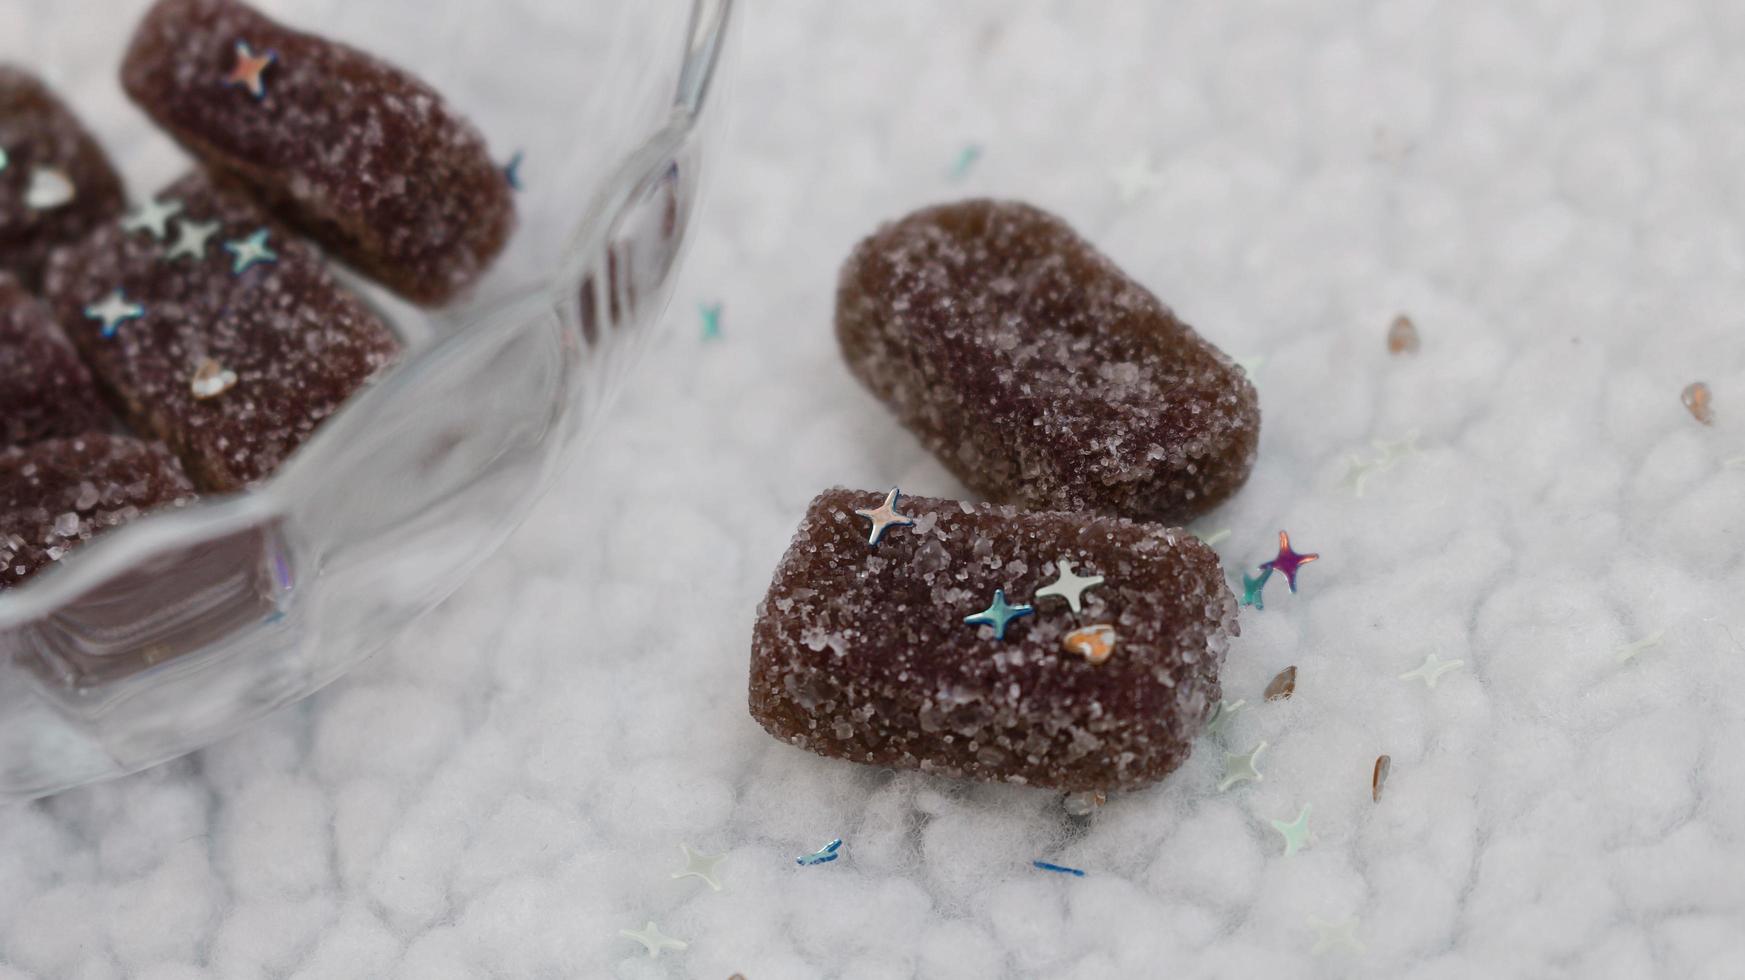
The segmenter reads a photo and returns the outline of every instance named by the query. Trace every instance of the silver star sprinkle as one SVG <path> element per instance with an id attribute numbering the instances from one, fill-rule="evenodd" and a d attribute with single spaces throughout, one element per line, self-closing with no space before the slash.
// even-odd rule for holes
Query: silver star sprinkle
<path id="1" fill-rule="evenodd" d="M 256 264 L 276 262 L 279 256 L 266 245 L 270 230 L 262 227 L 243 239 L 226 241 L 222 247 L 233 256 L 232 272 L 236 275 L 240 275 Z"/>
<path id="2" fill-rule="evenodd" d="M 142 204 L 122 220 L 120 224 L 124 232 L 147 231 L 153 238 L 161 241 L 167 236 L 169 220 L 182 211 L 184 206 L 181 201 L 173 199 L 154 200 Z"/>
<path id="3" fill-rule="evenodd" d="M 687 862 L 683 869 L 670 875 L 674 879 L 693 877 L 701 879 L 716 891 L 722 890 L 722 884 L 715 874 L 715 869 L 725 858 L 726 854 L 710 856 L 695 851 L 687 844 L 681 842 L 680 846 Z"/>
<path id="4" fill-rule="evenodd" d="M 872 523 L 868 539 L 869 546 L 876 546 L 887 529 L 894 526 L 912 526 L 916 522 L 908 516 L 897 512 L 896 506 L 901 494 L 898 488 L 892 487 L 879 507 L 867 509 L 860 509 L 853 512 L 858 516 L 868 518 Z"/>
<path id="5" fill-rule="evenodd" d="M 206 400 L 222 394 L 236 385 L 238 380 L 237 375 L 208 357 L 200 363 L 190 381 L 191 394 L 198 400 Z"/>
<path id="6" fill-rule="evenodd" d="M 71 202 L 76 194 L 76 189 L 70 177 L 61 169 L 50 167 L 33 168 L 30 182 L 24 197 L 27 207 L 37 210 L 47 210 L 59 207 Z"/>
<path id="7" fill-rule="evenodd" d="M 1065 559 L 1059 559 L 1055 562 L 1058 572 L 1057 580 L 1035 592 L 1035 599 L 1052 596 L 1060 597 L 1066 600 L 1071 610 L 1075 613 L 1081 611 L 1082 593 L 1105 582 L 1102 576 L 1081 577 L 1074 573 L 1072 563 Z"/>
<path id="8" fill-rule="evenodd" d="M 1225 791 L 1240 782 L 1249 781 L 1259 782 L 1263 780 L 1263 776 L 1256 765 L 1258 759 L 1269 743 L 1261 741 L 1248 754 L 1225 754 L 1225 774 L 1216 787 L 1220 791 Z"/>
<path id="9" fill-rule="evenodd" d="M 648 921 L 641 931 L 620 930 L 620 934 L 641 943 L 647 950 L 650 958 L 657 958 L 664 949 L 685 950 L 689 945 L 684 941 L 662 934 L 653 921 Z"/>
<path id="10" fill-rule="evenodd" d="M 1464 665 L 1463 660 L 1441 661 L 1434 652 L 1427 654 L 1423 664 L 1413 670 L 1399 675 L 1399 679 L 1408 681 L 1413 680 L 1422 680 L 1427 688 L 1434 688 L 1442 675 Z"/>
<path id="11" fill-rule="evenodd" d="M 190 257 L 197 261 L 204 259 L 208 241 L 221 229 L 218 222 L 200 222 L 185 218 L 176 223 L 177 237 L 163 257 L 164 262 L 173 262 L 182 257 Z"/>

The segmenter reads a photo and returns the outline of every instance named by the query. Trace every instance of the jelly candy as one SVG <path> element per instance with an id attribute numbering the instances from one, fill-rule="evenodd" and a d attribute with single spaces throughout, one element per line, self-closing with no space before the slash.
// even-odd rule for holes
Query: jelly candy
<path id="1" fill-rule="evenodd" d="M 123 187 L 107 156 L 66 106 L 35 77 L 16 68 L 0 64 L 0 271 L 10 271 L 31 289 L 36 286 L 51 248 L 77 239 L 94 226 L 118 215 L 123 207 Z"/>
<path id="2" fill-rule="evenodd" d="M 8 276 L 0 272 L 0 447 L 24 444 L 58 436 L 68 436 L 114 428 L 117 421 L 102 400 L 86 368 L 45 307 Z"/>

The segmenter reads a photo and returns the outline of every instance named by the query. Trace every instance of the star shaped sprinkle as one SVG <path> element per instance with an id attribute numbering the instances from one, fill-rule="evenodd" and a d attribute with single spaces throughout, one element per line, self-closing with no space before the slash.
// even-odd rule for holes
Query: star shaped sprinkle
<path id="1" fill-rule="evenodd" d="M 1232 716 L 1246 705 L 1245 698 L 1230 702 L 1221 699 L 1213 709 L 1205 728 L 1205 734 L 1209 736 L 1221 735 L 1227 731 Z"/>
<path id="2" fill-rule="evenodd" d="M 1244 593 L 1239 603 L 1244 606 L 1252 606 L 1258 610 L 1264 610 L 1263 592 L 1265 584 L 1269 580 L 1272 570 L 1263 566 L 1263 573 L 1256 578 L 1243 572 Z"/>
<path id="3" fill-rule="evenodd" d="M 721 891 L 723 886 L 715 874 L 715 869 L 725 858 L 726 854 L 710 856 L 695 851 L 688 844 L 680 843 L 686 862 L 685 867 L 680 871 L 672 873 L 671 878 L 696 877 L 708 884 L 712 890 Z"/>
<path id="4" fill-rule="evenodd" d="M 1368 478 L 1384 468 L 1379 463 L 1366 460 L 1360 455 L 1353 454 L 1347 456 L 1347 474 L 1342 486 L 1353 491 L 1354 496 L 1360 498 L 1364 496 L 1365 486 Z"/>
<path id="5" fill-rule="evenodd" d="M 1032 861 L 1034 867 L 1041 870 L 1071 875 L 1084 878 L 1086 873 L 1082 870 L 1039 860 Z"/>
<path id="6" fill-rule="evenodd" d="M 1274 820 L 1270 824 L 1284 837 L 1284 857 L 1290 857 L 1305 846 L 1308 840 L 1308 821 L 1311 807 L 1305 803 L 1296 818 L 1290 822 Z"/>
<path id="7" fill-rule="evenodd" d="M 518 192 L 523 189 L 522 181 L 520 175 L 520 169 L 524 159 L 523 151 L 516 151 L 504 169 L 505 178 L 511 189 Z"/>
<path id="8" fill-rule="evenodd" d="M 1615 651 L 1618 662 L 1622 663 L 1630 660 L 1643 651 L 1660 645 L 1664 634 L 1664 630 L 1660 630 L 1651 635 L 1620 647 Z"/>
<path id="9" fill-rule="evenodd" d="M 236 63 L 224 80 L 226 86 L 243 86 L 256 101 L 264 98 L 266 91 L 263 75 L 266 69 L 277 61 L 277 52 L 269 51 L 262 55 L 257 55 L 246 41 L 238 40 L 235 46 Z"/>
<path id="10" fill-rule="evenodd" d="M 1385 468 L 1391 468 L 1399 462 L 1420 454 L 1417 444 L 1420 434 L 1419 430 L 1413 429 L 1406 432 L 1398 441 L 1372 440 L 1370 445 L 1381 454 L 1378 461 Z"/>
<path id="11" fill-rule="evenodd" d="M 122 289 L 117 288 L 101 301 L 84 307 L 83 312 L 86 317 L 101 323 L 101 336 L 106 339 L 113 338 L 122 323 L 143 317 L 147 311 L 144 306 L 127 300 Z"/>
<path id="12" fill-rule="evenodd" d="M 245 238 L 225 242 L 222 247 L 233 256 L 232 272 L 236 275 L 240 275 L 254 265 L 275 262 L 279 256 L 267 246 L 268 229 L 262 227 Z"/>
<path id="13" fill-rule="evenodd" d="M 834 839 L 815 852 L 796 858 L 796 863 L 802 866 L 811 866 L 835 861 L 839 856 L 838 852 L 843 843 L 841 839 Z"/>
<path id="14" fill-rule="evenodd" d="M 1398 676 L 1402 680 L 1422 680 L 1427 688 L 1434 688 L 1442 675 L 1464 665 L 1464 660 L 1441 661 L 1434 652 L 1427 654 L 1421 666 Z"/>
<path id="15" fill-rule="evenodd" d="M 1163 181 L 1162 174 L 1153 168 L 1148 154 L 1140 153 L 1113 171 L 1111 176 L 1116 185 L 1121 202 L 1129 205 L 1140 197 L 1161 186 Z"/>
<path id="16" fill-rule="evenodd" d="M 1209 547 L 1215 546 L 1230 537 L 1232 533 L 1231 529 L 1226 527 L 1207 534 L 1202 534 L 1199 532 L 1193 532 L 1200 541 Z"/>
<path id="17" fill-rule="evenodd" d="M 238 378 L 236 374 L 209 357 L 199 364 L 190 380 L 190 392 L 196 400 L 205 400 L 216 397 L 229 390 L 237 384 Z"/>
<path id="18" fill-rule="evenodd" d="M 706 341 L 719 339 L 721 335 L 721 327 L 720 320 L 723 306 L 719 303 L 712 304 L 700 304 L 699 309 L 703 322 L 702 339 Z"/>
<path id="19" fill-rule="evenodd" d="M 1077 629 L 1067 634 L 1063 639 L 1062 646 L 1068 652 L 1078 654 L 1093 665 L 1100 665 L 1109 659 L 1115 649 L 1117 637 L 1113 626 L 1105 624 L 1098 624 Z"/>
<path id="20" fill-rule="evenodd" d="M 1262 564 L 1260 568 L 1269 572 L 1280 571 L 1285 575 L 1291 593 L 1297 592 L 1296 575 L 1300 567 L 1318 560 L 1319 554 L 1299 554 L 1292 550 L 1287 532 L 1280 530 L 1279 535 L 1279 553 L 1273 560 Z"/>
<path id="21" fill-rule="evenodd" d="M 60 207 L 73 201 L 76 195 L 76 188 L 70 177 L 62 170 L 52 167 L 39 167 L 32 170 L 31 179 L 24 196 L 25 205 L 34 210 L 48 210 Z"/>
<path id="22" fill-rule="evenodd" d="M 868 540 L 869 546 L 876 546 L 887 529 L 894 526 L 898 527 L 913 526 L 915 521 L 911 518 L 896 511 L 896 505 L 901 496 L 900 490 L 894 486 L 887 494 L 880 506 L 868 509 L 861 509 L 854 512 L 857 516 L 868 518 L 872 523 Z"/>
<path id="23" fill-rule="evenodd" d="M 198 261 L 204 258 L 209 240 L 219 231 L 221 226 L 218 222 L 200 222 L 184 218 L 176 223 L 177 237 L 163 257 L 164 262 L 173 262 L 185 256 Z"/>
<path id="24" fill-rule="evenodd" d="M 1038 599 L 1051 596 L 1065 599 L 1071 610 L 1076 613 L 1081 611 L 1082 593 L 1104 583 L 1105 579 L 1101 576 L 1082 577 L 1075 574 L 1071 562 L 1065 559 L 1060 559 L 1055 562 L 1059 574 L 1055 581 L 1037 591 L 1034 598 Z"/>
<path id="25" fill-rule="evenodd" d="M 1319 956 L 1336 948 L 1342 947 L 1354 953 L 1363 953 L 1366 947 L 1355 937 L 1355 930 L 1361 922 L 1354 916 L 1337 923 L 1328 921 L 1311 914 L 1307 918 L 1307 924 L 1317 933 L 1317 938 L 1311 950 L 1311 955 Z"/>
<path id="26" fill-rule="evenodd" d="M 647 950 L 650 958 L 658 958 L 661 952 L 666 949 L 681 950 L 688 948 L 688 944 L 684 941 L 662 934 L 653 921 L 648 921 L 641 931 L 620 930 L 620 934 L 641 943 Z"/>
<path id="27" fill-rule="evenodd" d="M 964 623 L 972 625 L 985 625 L 993 628 L 995 640 L 1003 640 L 1006 632 L 1007 626 L 1012 620 L 1032 615 L 1034 610 L 1031 605 L 1023 604 L 1014 606 L 1007 603 L 1003 589 L 996 589 L 992 603 L 987 609 L 964 618 Z"/>
<path id="28" fill-rule="evenodd" d="M 972 143 L 965 146 L 952 166 L 947 175 L 953 179 L 962 179 L 967 175 L 970 169 L 981 156 L 982 150 L 980 146 Z"/>
<path id="29" fill-rule="evenodd" d="M 1263 780 L 1263 776 L 1256 766 L 1257 760 L 1267 746 L 1267 742 L 1261 741 L 1248 754 L 1225 754 L 1225 774 L 1217 785 L 1217 789 L 1222 792 L 1241 782 L 1248 781 L 1258 782 Z"/>
<path id="30" fill-rule="evenodd" d="M 167 236 L 169 220 L 185 207 L 181 201 L 174 199 L 157 200 L 153 199 L 139 206 L 121 221 L 120 225 L 124 232 L 147 231 L 153 238 L 161 241 Z"/>

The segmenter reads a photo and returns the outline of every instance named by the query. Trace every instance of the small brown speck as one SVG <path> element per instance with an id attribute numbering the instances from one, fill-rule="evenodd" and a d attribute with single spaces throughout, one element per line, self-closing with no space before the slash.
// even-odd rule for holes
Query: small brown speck
<path id="1" fill-rule="evenodd" d="M 1289 699 L 1294 692 L 1298 667 L 1292 665 L 1279 672 L 1269 683 L 1265 689 L 1264 696 L 1266 701 L 1277 701 Z"/>
<path id="2" fill-rule="evenodd" d="M 1417 353 L 1420 348 L 1420 339 L 1414 323 L 1407 315 L 1399 314 L 1392 322 L 1387 333 L 1387 345 L 1389 352 L 1396 355 Z"/>
<path id="3" fill-rule="evenodd" d="M 1686 385 L 1681 395 L 1682 402 L 1693 417 L 1703 425 L 1713 425 L 1713 413 L 1710 390 L 1706 383 L 1699 381 Z"/>
<path id="4" fill-rule="evenodd" d="M 1391 767 L 1391 757 L 1385 753 L 1376 757 L 1372 777 L 1372 800 L 1377 803 L 1381 798 L 1383 787 L 1388 777 Z"/>

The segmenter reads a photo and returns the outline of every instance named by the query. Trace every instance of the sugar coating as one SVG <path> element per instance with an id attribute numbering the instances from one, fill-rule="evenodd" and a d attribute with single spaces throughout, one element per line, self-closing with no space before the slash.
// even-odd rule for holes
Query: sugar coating
<path id="1" fill-rule="evenodd" d="M 124 436 L 95 433 L 71 438 L 46 440 L 29 446 L 0 449 L 0 591 L 16 585 L 96 535 L 162 506 L 181 506 L 195 497 L 193 487 L 175 459 L 163 445 Z"/>
<path id="2" fill-rule="evenodd" d="M 180 230 L 160 241 L 145 232 L 126 232 L 115 222 L 101 228 L 76 247 L 56 252 L 46 277 L 49 303 L 103 386 L 136 429 L 162 440 L 174 450 L 197 485 L 208 491 L 232 491 L 267 476 L 358 388 L 394 359 L 398 341 L 359 299 L 336 283 L 316 250 L 273 222 L 243 193 L 195 173 L 158 193 L 185 205 L 171 228 L 193 221 L 219 224 L 200 257 L 166 261 Z M 118 288 L 147 311 L 142 318 L 121 323 L 112 338 L 102 337 L 101 324 L 84 313 Z M 241 240 L 263 228 L 276 259 L 235 274 L 233 258 L 221 243 Z M 192 381 L 208 360 L 235 374 L 236 384 L 215 397 L 196 398 Z"/>
<path id="3" fill-rule="evenodd" d="M 1036 508 L 1103 511 L 1142 520 L 1184 522 L 1223 501 L 1245 481 L 1257 453 L 1259 410 L 1255 391 L 1239 368 L 1058 218 L 1024 203 L 971 200 L 924 209 L 884 227 L 858 245 L 843 267 L 837 297 L 835 330 L 848 366 L 965 484 L 986 497 Z"/>
<path id="4" fill-rule="evenodd" d="M 1220 696 L 1218 673 L 1230 637 L 1239 633 L 1236 604 L 1213 552 L 1186 532 L 1117 518 L 1065 513 L 1021 513 L 1009 507 L 905 496 L 898 509 L 916 520 L 913 527 L 891 527 L 875 548 L 867 544 L 867 522 L 853 511 L 879 506 L 883 493 L 837 488 L 814 498 L 759 607 L 752 640 L 750 713 L 775 737 L 824 755 L 874 765 L 1077 791 L 1133 788 L 1158 780 L 1181 764 Z M 998 587 L 1016 605 L 1055 579 L 1062 558 L 1081 575 L 1102 575 L 1106 582 L 1084 593 L 1078 615 L 1056 596 L 1035 600 L 1035 615 L 1010 622 L 1004 641 L 962 619 L 987 607 Z M 1113 625 L 1119 640 L 1113 656 L 1098 666 L 1061 647 L 1066 634 L 1092 623 Z"/>
<path id="5" fill-rule="evenodd" d="M 117 421 L 104 403 L 88 370 L 43 305 L 6 274 L 0 272 L 0 447 L 19 445 L 46 439 L 114 428 Z"/>
<path id="6" fill-rule="evenodd" d="M 135 33 L 122 68 L 122 83 L 133 100 L 206 164 L 242 178 L 279 216 L 352 265 L 415 302 L 434 304 L 447 301 L 478 278 L 502 249 L 514 221 L 510 188 L 475 127 L 452 111 L 438 93 L 411 75 L 346 45 L 290 29 L 233 0 L 161 0 L 148 13 Z M 263 74 L 264 96 L 257 100 L 246 88 L 225 83 L 237 61 L 237 43 L 277 57 Z"/>
<path id="7" fill-rule="evenodd" d="M 38 282 L 49 251 L 57 245 L 77 239 L 90 228 L 119 214 L 124 206 L 122 183 L 104 152 L 67 107 L 42 82 L 29 73 L 9 65 L 0 65 L 0 149 L 6 156 L 6 166 L 0 170 L 0 271 L 11 272 L 32 289 Z M 71 183 L 72 199 L 52 207 L 32 207 L 29 192 L 38 170 L 53 170 Z"/>

